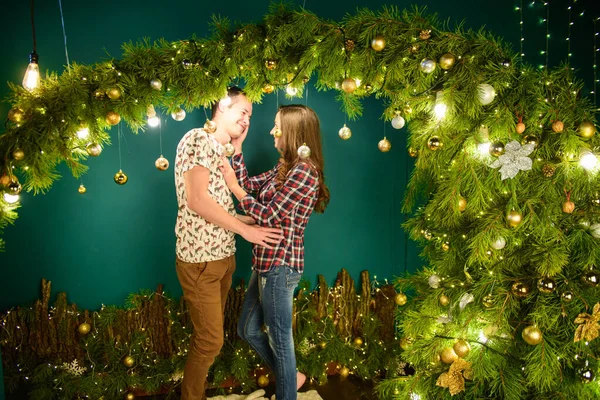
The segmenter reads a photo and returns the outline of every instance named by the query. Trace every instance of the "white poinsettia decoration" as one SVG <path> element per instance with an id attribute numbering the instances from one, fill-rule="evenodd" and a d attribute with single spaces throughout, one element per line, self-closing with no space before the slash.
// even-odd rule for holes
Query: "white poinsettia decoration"
<path id="1" fill-rule="evenodd" d="M 499 156 L 497 160 L 490 166 L 493 168 L 500 168 L 501 175 L 501 179 L 504 180 L 507 178 L 514 178 L 521 169 L 523 171 L 532 169 L 532 160 L 527 156 L 532 153 L 535 147 L 533 143 L 522 145 L 513 140 L 505 146 L 505 153 Z"/>

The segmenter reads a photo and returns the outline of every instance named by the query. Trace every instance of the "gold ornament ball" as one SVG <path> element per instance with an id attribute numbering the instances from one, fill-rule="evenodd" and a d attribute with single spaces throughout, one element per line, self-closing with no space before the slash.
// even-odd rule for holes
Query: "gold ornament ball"
<path id="1" fill-rule="evenodd" d="M 536 345 L 542 342 L 543 338 L 543 336 L 542 332 L 537 326 L 533 325 L 527 327 L 523 329 L 522 336 L 523 340 L 530 345 Z"/>
<path id="2" fill-rule="evenodd" d="M 96 99 L 100 100 L 104 98 L 105 96 L 105 91 L 98 89 L 96 90 L 95 90 L 93 94 Z"/>
<path id="3" fill-rule="evenodd" d="M 511 210 L 506 216 L 506 220 L 509 226 L 513 227 L 517 227 L 522 221 L 522 217 L 523 218 L 521 213 L 515 210 Z"/>
<path id="4" fill-rule="evenodd" d="M 504 143 L 500 142 L 495 142 L 490 145 L 489 151 L 492 156 L 498 157 L 503 154 L 504 154 L 505 150 L 505 146 Z"/>
<path id="5" fill-rule="evenodd" d="M 413 342 L 410 338 L 403 337 L 400 341 L 400 345 L 401 349 L 405 351 L 410 349 L 412 346 Z"/>
<path id="6" fill-rule="evenodd" d="M 515 296 L 523 298 L 529 295 L 530 291 L 530 289 L 528 285 L 522 282 L 516 282 L 511 286 L 511 291 Z"/>
<path id="7" fill-rule="evenodd" d="M 397 306 L 402 306 L 406 304 L 407 302 L 407 298 L 406 294 L 402 293 L 398 293 L 395 297 L 395 304 L 399 305 Z"/>
<path id="8" fill-rule="evenodd" d="M 269 70 L 273 70 L 277 68 L 277 61 L 273 59 L 269 59 L 265 61 L 265 67 Z"/>
<path id="9" fill-rule="evenodd" d="M 371 46 L 374 50 L 378 52 L 383 50 L 385 48 L 386 44 L 385 38 L 381 35 L 377 35 L 371 42 Z"/>
<path id="10" fill-rule="evenodd" d="M 524 123 L 520 122 L 516 125 L 516 131 L 518 134 L 522 134 L 525 131 L 526 127 Z"/>
<path id="11" fill-rule="evenodd" d="M 458 355 L 456 356 L 463 358 L 468 355 L 471 349 L 470 344 L 466 341 L 461 339 L 456 342 L 453 347 L 454 352 Z"/>
<path id="12" fill-rule="evenodd" d="M 7 186 L 11 181 L 10 177 L 7 175 L 1 175 L 0 178 L 0 186 Z"/>
<path id="13" fill-rule="evenodd" d="M 418 150 L 412 147 L 409 147 L 408 152 L 409 156 L 413 158 L 416 158 L 418 155 Z"/>
<path id="14" fill-rule="evenodd" d="M 482 298 L 482 303 L 486 308 L 490 308 L 494 306 L 494 299 L 492 295 L 490 294 L 486 295 Z"/>
<path id="15" fill-rule="evenodd" d="M 566 291 L 561 294 L 561 300 L 565 302 L 570 302 L 574 299 L 574 295 L 572 291 Z"/>
<path id="16" fill-rule="evenodd" d="M 213 133 L 215 132 L 217 128 L 217 124 L 213 121 L 208 119 L 204 125 L 204 130 L 208 133 Z"/>
<path id="17" fill-rule="evenodd" d="M 133 367 L 135 364 L 135 358 L 131 356 L 126 356 L 123 360 L 123 365 L 124 365 L 129 368 Z"/>
<path id="18" fill-rule="evenodd" d="M 562 121 L 556 120 L 558 121 L 553 122 L 552 127 L 553 132 L 558 133 L 562 132 L 564 128 L 564 124 Z"/>
<path id="19" fill-rule="evenodd" d="M 235 147 L 230 143 L 226 143 L 224 146 L 224 154 L 226 157 L 230 157 L 234 155 L 235 151 Z"/>
<path id="20" fill-rule="evenodd" d="M 80 184 L 79 188 L 78 186 L 78 192 L 81 194 L 85 194 L 87 190 L 85 186 L 83 184 Z"/>
<path id="21" fill-rule="evenodd" d="M 527 135 L 523 138 L 522 143 L 523 144 L 533 144 L 535 148 L 536 147 L 537 147 L 539 143 L 539 139 L 536 136 L 532 135 Z"/>
<path id="22" fill-rule="evenodd" d="M 269 385 L 270 382 L 268 377 L 265 375 L 260 375 L 257 380 L 258 385 L 263 388 Z"/>
<path id="23" fill-rule="evenodd" d="M 582 275 L 582 282 L 589 286 L 593 287 L 597 286 L 600 281 L 600 274 L 596 271 L 591 270 L 593 271 L 588 271 Z"/>
<path id="24" fill-rule="evenodd" d="M 150 81 L 150 86 L 155 90 L 161 90 L 162 86 L 163 85 L 161 80 L 156 78 Z"/>
<path id="25" fill-rule="evenodd" d="M 304 143 L 303 145 L 298 148 L 297 153 L 300 159 L 308 159 L 311 155 L 311 149 Z"/>
<path id="26" fill-rule="evenodd" d="M 18 195 L 20 194 L 22 190 L 22 186 L 21 185 L 18 181 L 14 180 L 12 180 L 6 187 L 6 192 L 11 195 Z"/>
<path id="27" fill-rule="evenodd" d="M 599 207 L 600 207 L 600 197 L 598 197 L 598 193 L 596 193 L 594 199 L 593 197 L 590 201 L 592 205 L 592 206 Z"/>
<path id="28" fill-rule="evenodd" d="M 262 89 L 265 94 L 271 94 L 274 90 L 274 86 L 270 84 L 266 84 Z"/>
<path id="29" fill-rule="evenodd" d="M 128 392 L 125 397 L 126 400 L 134 400 L 135 398 L 135 397 L 134 393 L 130 392 Z"/>
<path id="30" fill-rule="evenodd" d="M 539 291 L 546 294 L 551 293 L 555 291 L 557 285 L 555 280 L 553 278 L 549 277 L 543 277 L 538 280 L 537 285 Z"/>
<path id="31" fill-rule="evenodd" d="M 184 120 L 186 116 L 186 111 L 180 107 L 170 114 L 175 121 L 180 121 Z"/>
<path id="32" fill-rule="evenodd" d="M 108 89 L 106 93 L 108 97 L 112 100 L 118 100 L 121 96 L 121 90 L 118 88 L 110 88 L 112 89 Z"/>
<path id="33" fill-rule="evenodd" d="M 13 151 L 13 159 L 16 161 L 20 161 L 24 159 L 25 155 L 24 151 L 20 149 L 17 149 Z"/>
<path id="34" fill-rule="evenodd" d="M 430 231 L 426 230 L 425 229 L 422 233 L 425 239 L 427 240 L 431 240 L 433 236 L 433 235 Z"/>
<path id="35" fill-rule="evenodd" d="M 443 145 L 439 137 L 435 136 L 433 136 L 428 140 L 427 145 L 430 150 L 435 151 L 441 148 Z"/>
<path id="36" fill-rule="evenodd" d="M 361 346 L 362 346 L 364 342 L 362 338 L 360 337 L 356 337 L 353 342 L 354 342 L 355 345 L 360 347 Z"/>
<path id="37" fill-rule="evenodd" d="M 439 304 L 442 306 L 447 306 L 450 302 L 450 300 L 448 296 L 444 294 L 439 297 Z"/>
<path id="38" fill-rule="evenodd" d="M 118 185 L 122 185 L 126 184 L 128 180 L 128 176 L 120 170 L 114 176 L 114 180 Z"/>
<path id="39" fill-rule="evenodd" d="M 156 159 L 155 164 L 155 166 L 158 170 L 163 171 L 168 169 L 169 165 L 169 161 L 161 155 L 160 157 Z"/>
<path id="40" fill-rule="evenodd" d="M 453 348 L 445 348 L 440 354 L 442 362 L 446 364 L 451 364 L 458 359 L 458 355 L 455 352 Z"/>
<path id="41" fill-rule="evenodd" d="M 100 144 L 96 143 L 89 143 L 86 147 L 86 152 L 91 156 L 96 157 L 100 155 L 102 151 L 102 148 Z"/>
<path id="42" fill-rule="evenodd" d="M 567 201 L 563 203 L 562 208 L 563 212 L 566 213 L 570 214 L 574 212 L 575 206 L 574 202 L 570 201 Z"/>
<path id="43" fill-rule="evenodd" d="M 378 149 L 382 152 L 388 152 L 390 151 L 392 147 L 391 143 L 388 139 L 384 137 L 383 139 L 378 142 Z"/>
<path id="44" fill-rule="evenodd" d="M 327 342 L 324 341 L 320 343 L 319 346 L 321 349 L 325 349 L 327 346 Z"/>
<path id="45" fill-rule="evenodd" d="M 349 376 L 350 370 L 346 367 L 345 366 L 340 369 L 339 374 L 342 378 L 345 378 Z"/>
<path id="46" fill-rule="evenodd" d="M 9 110 L 8 114 L 8 118 L 11 122 L 18 123 L 22 121 L 24 117 L 24 111 L 19 108 L 13 108 Z"/>
<path id="47" fill-rule="evenodd" d="M 353 93 L 356 89 L 357 88 L 356 81 L 352 78 L 345 78 L 342 83 L 342 90 L 347 93 Z"/>
<path id="48" fill-rule="evenodd" d="M 592 122 L 588 121 L 584 121 L 579 125 L 578 130 L 578 135 L 584 138 L 590 138 L 594 136 L 595 132 L 596 131 L 595 126 Z"/>
<path id="49" fill-rule="evenodd" d="M 441 247 L 443 251 L 448 251 L 450 248 L 450 243 L 448 242 L 444 242 Z"/>
<path id="50" fill-rule="evenodd" d="M 121 118 L 121 117 L 118 112 L 113 111 L 109 111 L 106 115 L 106 122 L 110 125 L 116 125 L 120 122 Z"/>
<path id="51" fill-rule="evenodd" d="M 456 60 L 454 56 L 450 53 L 446 53 L 441 56 L 439 60 L 439 64 L 442 69 L 447 70 L 451 69 L 454 65 Z"/>
<path id="52" fill-rule="evenodd" d="M 595 378 L 595 374 L 594 370 L 587 366 L 583 368 L 582 368 L 577 371 L 579 378 L 582 383 L 587 384 L 593 382 Z"/>
<path id="53" fill-rule="evenodd" d="M 460 212 L 466 211 L 465 210 L 467 205 L 467 201 L 464 197 L 460 196 L 458 202 L 458 208 Z"/>
<path id="54" fill-rule="evenodd" d="M 86 335 L 90 332 L 91 328 L 91 326 L 89 323 L 85 322 L 83 323 L 81 323 L 78 327 L 78 332 L 82 335 Z"/>
<path id="55" fill-rule="evenodd" d="M 351 138 L 352 134 L 350 127 L 349 129 L 344 123 L 344 125 L 338 132 L 339 137 L 344 140 L 347 140 Z"/>

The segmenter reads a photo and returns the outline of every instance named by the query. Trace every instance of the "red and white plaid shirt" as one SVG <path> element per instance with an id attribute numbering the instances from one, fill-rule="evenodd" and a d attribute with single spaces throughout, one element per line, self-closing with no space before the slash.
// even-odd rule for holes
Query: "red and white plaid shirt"
<path id="1" fill-rule="evenodd" d="M 257 245 L 253 245 L 253 269 L 260 273 L 269 271 L 272 266 L 290 266 L 298 272 L 303 274 L 304 264 L 304 232 L 310 216 L 317 202 L 319 190 L 319 179 L 317 171 L 306 162 L 298 162 L 288 173 L 285 181 L 281 188 L 277 189 L 275 179 L 281 164 L 277 165 L 272 169 L 257 176 L 249 177 L 242 155 L 238 154 L 232 157 L 232 164 L 239 182 L 246 192 L 258 193 L 256 199 L 250 195 L 245 196 L 238 206 L 249 216 L 256 220 L 259 226 L 279 228 L 283 230 L 284 239 L 277 245 L 270 249 Z"/>

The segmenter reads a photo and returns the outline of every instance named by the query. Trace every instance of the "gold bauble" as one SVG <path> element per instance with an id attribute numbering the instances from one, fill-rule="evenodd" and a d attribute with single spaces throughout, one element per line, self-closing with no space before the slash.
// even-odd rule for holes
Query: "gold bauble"
<path id="1" fill-rule="evenodd" d="M 95 90 L 93 94 L 96 99 L 100 100 L 104 98 L 105 96 L 105 91 L 98 89 L 96 90 Z"/>
<path id="2" fill-rule="evenodd" d="M 486 294 L 482 299 L 482 303 L 486 308 L 490 308 L 494 306 L 494 299 L 492 295 L 490 294 Z"/>
<path id="3" fill-rule="evenodd" d="M 516 125 L 516 131 L 518 134 L 522 134 L 525 131 L 526 127 L 524 123 L 520 122 Z"/>
<path id="4" fill-rule="evenodd" d="M 383 50 L 385 48 L 386 44 L 385 38 L 381 35 L 377 35 L 371 42 L 371 46 L 374 50 L 378 52 Z"/>
<path id="5" fill-rule="evenodd" d="M 402 293 L 398 293 L 395 297 L 395 304 L 402 306 L 406 304 L 407 302 L 407 298 L 406 294 Z"/>
<path id="6" fill-rule="evenodd" d="M 161 80 L 157 78 L 150 80 L 150 86 L 155 90 L 161 90 L 162 86 L 163 85 Z"/>
<path id="7" fill-rule="evenodd" d="M 3 186 L 7 186 L 11 181 L 10 177 L 7 175 L 1 175 L 0 178 L 0 185 Z"/>
<path id="8" fill-rule="evenodd" d="M 598 193 L 596 193 L 592 199 L 590 201 L 592 205 L 592 206 L 599 207 L 600 205 L 600 198 Z"/>
<path id="9" fill-rule="evenodd" d="M 348 376 L 350 372 L 350 371 L 347 367 L 343 366 L 339 371 L 339 375 L 343 378 L 349 377 Z"/>
<path id="10" fill-rule="evenodd" d="M 346 124 L 344 124 L 344 125 L 338 132 L 339 137 L 344 140 L 347 140 L 351 138 L 352 134 L 352 133 L 351 129 L 346 126 Z"/>
<path id="11" fill-rule="evenodd" d="M 269 70 L 273 70 L 277 68 L 277 61 L 273 59 L 269 59 L 265 61 L 265 67 Z"/>
<path id="12" fill-rule="evenodd" d="M 447 364 L 451 364 L 458 359 L 458 355 L 455 352 L 453 348 L 446 348 L 441 352 L 440 356 L 443 363 Z"/>
<path id="13" fill-rule="evenodd" d="M 443 251 L 448 251 L 450 249 L 450 245 L 449 242 L 444 242 L 441 247 Z"/>
<path id="14" fill-rule="evenodd" d="M 522 143 L 523 145 L 528 144 L 533 144 L 535 148 L 536 147 L 537 147 L 539 143 L 539 139 L 536 136 L 532 135 L 527 135 L 523 137 Z"/>
<path id="15" fill-rule="evenodd" d="M 533 325 L 527 327 L 523 329 L 522 333 L 522 337 L 525 342 L 531 345 L 536 345 L 542 342 L 543 338 L 543 336 L 542 332 L 537 326 Z"/>
<path id="16" fill-rule="evenodd" d="M 20 183 L 15 179 L 17 178 L 13 178 L 6 187 L 6 192 L 10 195 L 18 195 L 22 192 L 22 187 Z"/>
<path id="17" fill-rule="evenodd" d="M 426 230 L 424 230 L 423 232 L 422 230 L 423 237 L 427 240 L 431 240 L 433 236 L 433 235 L 430 231 Z"/>
<path id="18" fill-rule="evenodd" d="M 361 346 L 362 346 L 364 342 L 362 338 L 360 337 L 356 337 L 353 341 L 355 345 L 360 347 Z"/>
<path id="19" fill-rule="evenodd" d="M 562 121 L 556 120 L 558 121 L 553 122 L 552 126 L 552 130 L 556 133 L 559 133 L 563 131 L 564 127 L 564 123 Z"/>
<path id="20" fill-rule="evenodd" d="M 135 364 L 135 358 L 131 356 L 126 356 L 123 360 L 123 365 L 124 365 L 129 368 L 133 367 Z"/>
<path id="21" fill-rule="evenodd" d="M 505 150 L 505 146 L 504 143 L 500 142 L 495 142 L 490 145 L 489 149 L 489 153 L 493 156 L 498 157 L 503 154 L 504 154 Z"/>
<path id="22" fill-rule="evenodd" d="M 79 188 L 78 186 L 78 192 L 81 194 L 85 194 L 87 190 L 85 186 L 83 184 L 80 184 Z"/>
<path id="23" fill-rule="evenodd" d="M 565 302 L 570 302 L 574 299 L 574 295 L 572 291 L 566 291 L 561 294 L 561 300 Z"/>
<path id="24" fill-rule="evenodd" d="M 126 400 L 134 400 L 135 398 L 135 397 L 134 393 L 130 392 L 128 392 L 125 397 Z"/>
<path id="25" fill-rule="evenodd" d="M 521 213 L 515 210 L 512 210 L 506 214 L 506 220 L 509 226 L 514 227 L 518 226 L 522 221 L 523 217 Z"/>
<path id="26" fill-rule="evenodd" d="M 327 342 L 324 341 L 320 343 L 319 346 L 321 349 L 325 349 L 327 346 Z"/>
<path id="27" fill-rule="evenodd" d="M 81 335 L 85 335 L 89 333 L 91 329 L 91 325 L 89 323 L 85 322 L 83 323 L 81 323 L 78 327 L 78 331 Z"/>
<path id="28" fill-rule="evenodd" d="M 511 288 L 511 291 L 515 296 L 523 298 L 529 295 L 530 291 L 530 289 L 528 285 L 522 282 L 514 282 Z"/>
<path id="29" fill-rule="evenodd" d="M 160 157 L 156 159 L 155 164 L 155 166 L 158 170 L 163 171 L 168 169 L 169 165 L 169 161 L 161 155 Z"/>
<path id="30" fill-rule="evenodd" d="M 352 78 L 345 78 L 342 83 L 342 90 L 347 93 L 353 93 L 356 89 L 357 88 L 356 81 Z"/>
<path id="31" fill-rule="evenodd" d="M 439 60 L 439 64 L 442 69 L 447 70 L 451 69 L 454 65 L 456 60 L 454 56 L 450 53 L 446 53 L 441 56 Z"/>
<path id="32" fill-rule="evenodd" d="M 116 184 L 122 185 L 126 184 L 128 180 L 128 176 L 120 170 L 114 176 L 114 180 Z"/>
<path id="33" fill-rule="evenodd" d="M 433 136 L 428 140 L 427 145 L 430 150 L 435 151 L 439 149 L 443 146 L 443 144 L 440 139 L 440 138 L 436 136 Z"/>
<path id="34" fill-rule="evenodd" d="M 121 118 L 121 117 L 118 112 L 113 111 L 109 111 L 106 115 L 106 122 L 110 125 L 116 125 L 120 122 Z"/>
<path id="35" fill-rule="evenodd" d="M 467 201 L 464 197 L 460 196 L 458 202 L 458 208 L 460 212 L 466 211 L 465 210 L 467 205 Z"/>
<path id="36" fill-rule="evenodd" d="M 551 293 L 555 290 L 557 285 L 555 280 L 553 278 L 549 277 L 543 277 L 538 280 L 537 285 L 539 291 L 546 294 Z"/>
<path id="37" fill-rule="evenodd" d="M 223 153 L 226 157 L 230 157 L 234 155 L 235 153 L 235 148 L 231 143 L 227 143 L 224 145 L 224 149 Z"/>
<path id="38" fill-rule="evenodd" d="M 568 213 L 569 214 L 573 213 L 575 206 L 574 202 L 570 201 L 565 201 L 562 206 L 562 209 L 564 213 Z"/>
<path id="39" fill-rule="evenodd" d="M 390 141 L 386 138 L 384 137 L 383 139 L 378 142 L 378 149 L 382 152 L 388 152 L 390 151 L 392 146 Z"/>
<path id="40" fill-rule="evenodd" d="M 454 344 L 453 349 L 457 356 L 463 358 L 469 354 L 470 350 L 470 345 L 467 341 L 463 340 L 459 340 Z"/>
<path id="41" fill-rule="evenodd" d="M 211 120 L 207 120 L 205 124 L 203 129 L 208 133 L 213 133 L 215 132 L 217 128 L 217 124 L 213 121 Z"/>
<path id="42" fill-rule="evenodd" d="M 274 87 L 274 86 L 270 84 L 266 84 L 262 89 L 264 93 L 269 94 L 273 92 L 275 88 Z"/>
<path id="43" fill-rule="evenodd" d="M 409 156 L 413 158 L 416 158 L 418 155 L 418 150 L 412 147 L 409 147 L 408 152 Z"/>
<path id="44" fill-rule="evenodd" d="M 96 143 L 90 143 L 86 146 L 86 150 L 89 155 L 95 157 L 100 155 L 102 151 L 102 148 L 100 144 Z"/>
<path id="45" fill-rule="evenodd" d="M 258 385 L 263 388 L 269 385 L 270 381 L 267 375 L 260 375 L 257 380 Z"/>
<path id="46" fill-rule="evenodd" d="M 8 118 L 11 122 L 18 123 L 22 121 L 24 117 L 24 111 L 19 108 L 13 108 L 9 110 L 8 114 Z"/>
<path id="47" fill-rule="evenodd" d="M 24 159 L 25 155 L 24 151 L 20 149 L 17 149 L 13 151 L 13 158 L 15 161 L 19 161 Z"/>
<path id="48" fill-rule="evenodd" d="M 407 350 L 411 348 L 413 343 L 412 339 L 404 337 L 400 339 L 400 345 L 401 349 L 406 351 Z"/>
<path id="49" fill-rule="evenodd" d="M 121 96 L 121 90 L 118 88 L 111 88 L 106 91 L 107 96 L 112 100 L 116 100 L 120 98 Z"/>
<path id="50" fill-rule="evenodd" d="M 581 278 L 582 282 L 589 286 L 593 287 L 597 286 L 600 282 L 600 274 L 596 271 L 594 269 L 583 274 Z"/>
<path id="51" fill-rule="evenodd" d="M 578 130 L 578 135 L 584 138 L 590 138 L 594 136 L 595 132 L 596 131 L 595 126 L 592 122 L 588 121 L 584 121 L 579 125 Z"/>
<path id="52" fill-rule="evenodd" d="M 184 110 L 185 109 L 179 108 L 177 109 L 171 113 L 172 118 L 176 121 L 180 121 L 184 120 L 186 116 L 186 111 Z"/>
<path id="53" fill-rule="evenodd" d="M 442 294 L 439 298 L 439 304 L 442 306 L 447 306 L 450 302 L 450 300 L 448 296 L 444 294 Z"/>

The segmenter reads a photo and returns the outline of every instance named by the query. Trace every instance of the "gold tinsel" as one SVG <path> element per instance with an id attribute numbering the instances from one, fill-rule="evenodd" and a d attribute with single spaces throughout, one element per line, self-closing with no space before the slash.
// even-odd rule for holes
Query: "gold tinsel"
<path id="1" fill-rule="evenodd" d="M 585 313 L 580 313 L 574 321 L 575 324 L 580 324 L 577 328 L 574 337 L 574 343 L 582 340 L 591 341 L 598 337 L 600 333 L 600 303 L 596 303 L 593 309 L 592 315 Z"/>
<path id="2" fill-rule="evenodd" d="M 452 396 L 465 390 L 465 379 L 471 380 L 473 377 L 473 372 L 471 368 L 471 363 L 460 358 L 453 362 L 448 371 L 441 374 L 438 378 L 436 385 L 444 388 L 448 388 Z"/>

